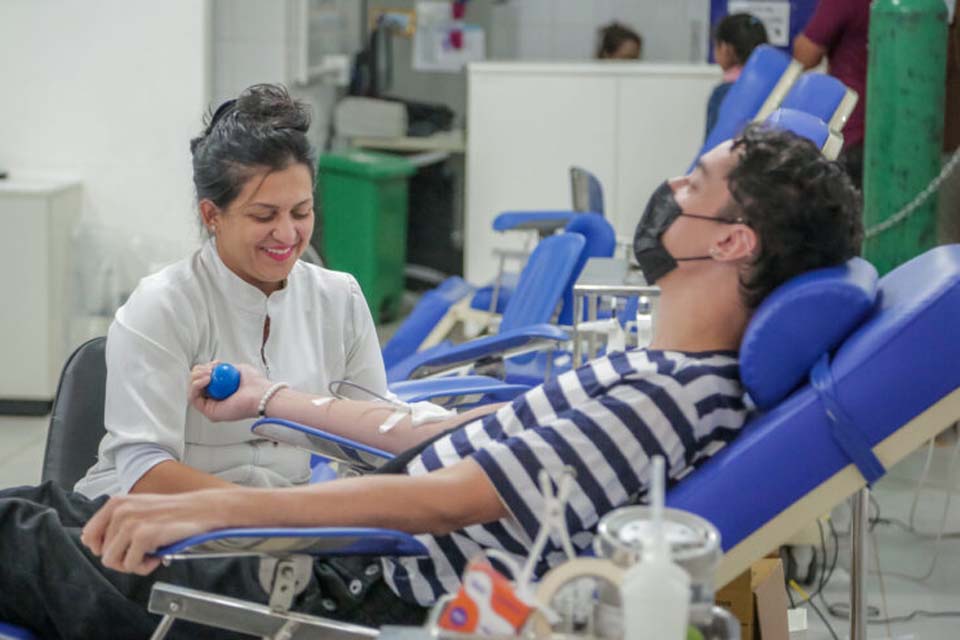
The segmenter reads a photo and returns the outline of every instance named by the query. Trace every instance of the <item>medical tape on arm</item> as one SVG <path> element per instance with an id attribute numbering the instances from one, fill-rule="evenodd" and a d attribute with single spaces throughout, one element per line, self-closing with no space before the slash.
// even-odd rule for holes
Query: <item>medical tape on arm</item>
<path id="1" fill-rule="evenodd" d="M 394 410 L 378 428 L 379 433 L 384 434 L 393 429 L 404 417 L 409 416 L 411 420 L 411 427 L 416 427 L 433 422 L 438 422 L 457 415 L 457 412 L 426 401 L 407 403 L 388 390 L 385 395 L 381 395 L 363 386 L 348 380 L 338 380 L 330 383 L 329 387 L 330 393 L 338 398 L 345 398 L 339 392 L 339 386 L 345 384 L 361 391 L 383 402 L 393 406 Z"/>

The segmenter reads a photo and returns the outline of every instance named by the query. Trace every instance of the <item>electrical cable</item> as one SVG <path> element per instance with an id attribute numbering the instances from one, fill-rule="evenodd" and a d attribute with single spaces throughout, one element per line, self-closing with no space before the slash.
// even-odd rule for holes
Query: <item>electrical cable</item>
<path id="1" fill-rule="evenodd" d="M 789 582 L 789 587 L 796 591 L 802 599 L 802 604 L 809 605 L 825 625 L 833 640 L 839 640 L 838 635 L 818 607 L 812 602 L 812 596 L 808 595 L 799 585 L 795 580 L 791 579 Z M 790 598 L 791 604 L 793 601 L 792 596 Z"/>
<path id="2" fill-rule="evenodd" d="M 879 561 L 879 550 L 872 528 L 878 524 L 894 524 L 919 537 L 929 537 L 912 526 L 915 517 L 916 499 L 922 489 L 929 471 L 933 445 L 932 440 L 923 471 L 915 489 L 915 501 L 911 509 L 910 524 L 894 518 L 882 518 L 879 503 L 871 494 L 871 504 L 876 508 L 876 514 L 868 528 L 871 534 L 884 609 L 884 617 L 879 617 L 881 612 L 874 606 L 867 606 L 867 624 L 886 624 L 888 636 L 893 637 L 888 625 L 909 622 L 917 618 L 945 618 L 960 617 L 960 611 L 933 611 L 922 609 L 917 609 L 901 616 L 890 616 L 888 611 L 882 570 Z M 939 547 L 942 540 L 947 537 L 960 537 L 960 532 L 944 533 L 951 500 L 956 488 L 955 467 L 960 449 L 960 440 L 953 448 L 947 470 L 947 484 L 944 510 L 941 516 L 940 530 L 934 538 L 936 551 L 929 570 L 925 575 L 920 577 L 891 572 L 885 574 L 916 581 L 925 581 L 933 574 L 940 551 Z M 829 614 L 835 618 L 849 619 L 849 603 L 828 603 L 822 592 L 831 577 L 837 561 L 839 545 L 839 535 L 831 520 L 829 520 L 830 530 L 836 545 L 833 563 L 818 592 Z M 823 538 L 820 543 L 824 546 Z"/>

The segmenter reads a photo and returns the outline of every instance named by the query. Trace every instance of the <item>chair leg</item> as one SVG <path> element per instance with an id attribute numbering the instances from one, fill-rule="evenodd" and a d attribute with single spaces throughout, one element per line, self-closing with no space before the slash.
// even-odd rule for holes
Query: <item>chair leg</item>
<path id="1" fill-rule="evenodd" d="M 176 618 L 173 614 L 168 614 L 163 616 L 163 617 L 151 636 L 150 640 L 163 640 L 166 636 Z"/>
<path id="2" fill-rule="evenodd" d="M 866 640 L 865 592 L 866 572 L 866 549 L 865 532 L 868 525 L 868 512 L 870 491 L 867 486 L 855 493 L 852 499 L 851 548 L 850 603 L 850 640 Z"/>

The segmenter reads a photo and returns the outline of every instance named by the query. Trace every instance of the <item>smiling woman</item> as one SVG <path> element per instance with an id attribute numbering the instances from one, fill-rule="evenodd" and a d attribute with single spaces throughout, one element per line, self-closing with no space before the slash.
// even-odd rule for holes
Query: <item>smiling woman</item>
<path id="1" fill-rule="evenodd" d="M 256 85 L 217 108 L 202 133 L 191 141 L 199 218 L 209 237 L 197 254 L 144 279 L 118 313 L 108 333 L 105 423 L 108 432 L 100 446 L 98 462 L 77 485 L 76 490 L 90 497 L 134 492 L 169 493 L 236 484 L 252 486 L 284 486 L 306 482 L 310 476 L 308 453 L 262 441 L 250 434 L 248 421 L 213 424 L 187 403 L 191 367 L 216 360 L 249 364 L 269 379 L 325 393 L 331 380 L 348 379 L 382 394 L 386 386 L 378 339 L 361 291 L 352 276 L 299 262 L 312 234 L 315 153 L 306 136 L 310 121 L 309 111 L 278 85 Z"/>

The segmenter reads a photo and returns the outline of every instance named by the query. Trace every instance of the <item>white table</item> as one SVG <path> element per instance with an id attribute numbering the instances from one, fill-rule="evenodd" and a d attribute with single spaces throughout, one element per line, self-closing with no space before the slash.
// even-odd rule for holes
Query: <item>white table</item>
<path id="1" fill-rule="evenodd" d="M 585 302 L 589 321 L 596 321 L 599 298 L 603 296 L 641 297 L 641 303 L 646 302 L 638 307 L 638 317 L 643 313 L 654 315 L 656 303 L 660 292 L 659 287 L 647 284 L 640 271 L 631 267 L 627 260 L 622 258 L 591 258 L 587 262 L 574 285 L 573 292 L 574 314 L 573 312 L 574 366 L 580 366 L 584 361 L 584 357 L 579 327 L 582 321 Z M 596 350 L 595 336 L 591 334 L 588 338 L 587 359 L 593 358 Z"/>

